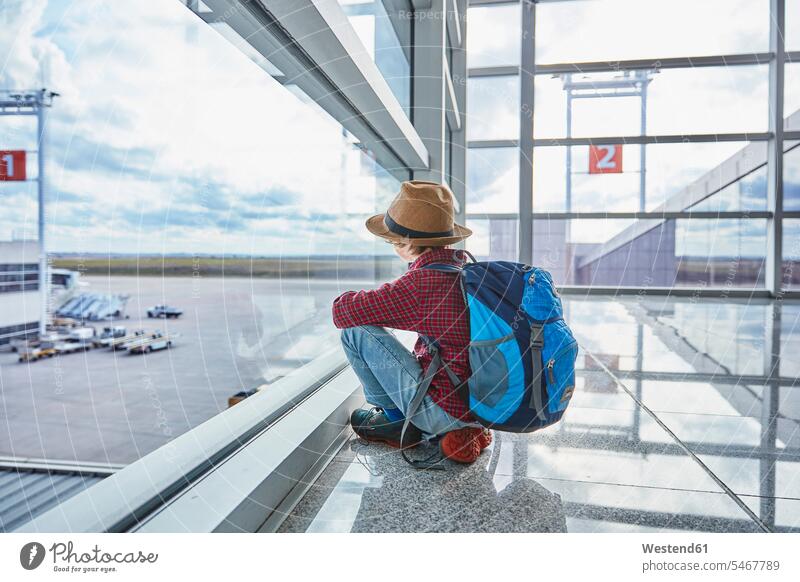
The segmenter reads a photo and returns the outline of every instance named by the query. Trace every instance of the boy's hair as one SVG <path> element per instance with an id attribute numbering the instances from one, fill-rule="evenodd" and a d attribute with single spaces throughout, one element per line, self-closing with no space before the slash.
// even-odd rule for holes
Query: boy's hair
<path id="1" fill-rule="evenodd" d="M 436 248 L 440 248 L 442 247 L 426 246 L 422 246 L 412 245 L 410 249 L 413 255 L 420 255 L 428 250 L 432 250 Z"/>

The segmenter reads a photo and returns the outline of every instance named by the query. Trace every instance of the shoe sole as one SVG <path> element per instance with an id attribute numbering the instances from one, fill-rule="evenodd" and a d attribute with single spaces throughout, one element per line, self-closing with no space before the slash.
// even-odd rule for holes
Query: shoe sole
<path id="1" fill-rule="evenodd" d="M 464 464 L 472 464 L 479 458 L 481 450 L 478 439 L 474 434 L 462 432 L 472 430 L 470 429 L 461 429 L 447 434 L 441 439 L 439 444 L 442 455 L 452 461 Z M 448 452 L 445 447 L 449 448 L 449 443 L 454 440 L 456 441 L 454 444 L 455 451 Z M 472 448 L 474 454 L 463 454 L 470 448 Z M 467 438 L 462 437 L 466 434 Z"/>
<path id="2" fill-rule="evenodd" d="M 393 448 L 400 449 L 402 448 L 407 449 L 413 448 L 419 445 L 421 441 L 401 447 L 400 442 L 382 438 L 369 438 L 365 436 L 361 435 L 354 431 L 357 437 L 371 443 L 377 443 L 384 444 Z"/>

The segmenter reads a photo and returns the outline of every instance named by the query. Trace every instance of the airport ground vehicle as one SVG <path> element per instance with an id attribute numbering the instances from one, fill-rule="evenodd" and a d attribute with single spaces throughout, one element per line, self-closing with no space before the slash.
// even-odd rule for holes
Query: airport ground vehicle
<path id="1" fill-rule="evenodd" d="M 115 326 L 113 327 L 105 327 L 101 333 L 93 339 L 92 343 L 94 347 L 108 347 L 111 345 L 111 341 L 115 339 L 125 337 L 127 333 L 125 326 Z"/>
<path id="2" fill-rule="evenodd" d="M 103 340 L 105 346 L 110 347 L 113 351 L 127 349 L 131 343 L 135 342 L 143 338 L 147 333 L 143 330 L 137 330 L 124 336 Z"/>
<path id="3" fill-rule="evenodd" d="M 79 321 L 98 321 L 114 318 L 118 319 L 126 317 L 125 310 L 129 295 L 118 295 L 91 293 L 83 293 L 70 297 L 56 312 L 56 316 L 73 319 Z"/>
<path id="4" fill-rule="evenodd" d="M 176 308 L 166 305 L 156 305 L 147 310 L 147 316 L 150 318 L 177 318 L 181 316 L 183 312 Z"/>
<path id="5" fill-rule="evenodd" d="M 46 335 L 12 339 L 9 343 L 12 352 L 20 352 L 28 348 L 38 345 L 43 342 L 51 342 L 55 343 L 66 340 L 70 338 L 70 329 L 62 327 L 57 327 L 53 328 L 49 328 Z"/>
<path id="6" fill-rule="evenodd" d="M 51 357 L 57 354 L 56 345 L 54 342 L 46 341 L 20 347 L 18 348 L 19 358 L 19 362 L 26 362 L 35 361 L 47 357 Z"/>
<path id="7" fill-rule="evenodd" d="M 65 354 L 89 351 L 92 347 L 92 343 L 87 341 L 73 341 L 60 342 L 55 344 L 55 349 L 58 354 Z"/>
<path id="8" fill-rule="evenodd" d="M 129 353 L 151 353 L 149 352 L 170 348 L 173 344 L 174 335 L 164 334 L 160 332 L 156 332 L 149 336 L 133 342 L 128 346 Z"/>
<path id="9" fill-rule="evenodd" d="M 80 327 L 72 329 L 69 333 L 68 341 L 79 342 L 91 342 L 96 336 L 96 328 L 89 326 L 84 327 Z"/>

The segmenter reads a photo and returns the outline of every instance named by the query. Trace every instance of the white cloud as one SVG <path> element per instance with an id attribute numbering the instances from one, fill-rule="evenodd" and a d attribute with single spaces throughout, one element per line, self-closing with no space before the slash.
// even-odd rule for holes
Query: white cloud
<path id="1" fill-rule="evenodd" d="M 299 247 L 321 230 L 316 214 L 368 213 L 374 210 L 377 182 L 350 137 L 343 136 L 340 125 L 272 79 L 178 1 L 153 3 L 147 1 L 63 3 L 38 1 L 34 3 L 15 2 L 2 7 L 1 17 L 11 24 L 0 38 L 0 45 L 10 57 L 2 72 L 5 85 L 31 85 L 42 63 L 48 87 L 62 94 L 51 112 L 49 130 L 52 144 L 49 168 L 52 199 L 62 190 L 69 195 L 52 207 L 52 250 L 68 250 L 76 244 L 76 229 L 81 232 L 81 243 L 103 249 L 141 246 L 142 250 L 183 250 L 205 240 L 208 246 L 203 252 L 247 252 L 255 238 L 274 248 L 277 236 Z M 16 206 L 0 220 L 0 235 L 19 220 L 32 220 L 29 206 Z M 250 218 L 267 209 L 287 217 L 271 221 L 268 230 L 259 229 Z M 153 217 L 134 233 L 128 228 L 138 215 Z M 253 232 L 226 232 L 221 225 L 228 223 Z M 170 223 L 158 226 L 158 213 L 167 209 Z M 76 226 L 79 210 L 93 214 Z M 199 220 L 193 228 L 186 226 L 186 214 Z M 165 240 L 158 240 L 162 230 L 172 234 Z"/>

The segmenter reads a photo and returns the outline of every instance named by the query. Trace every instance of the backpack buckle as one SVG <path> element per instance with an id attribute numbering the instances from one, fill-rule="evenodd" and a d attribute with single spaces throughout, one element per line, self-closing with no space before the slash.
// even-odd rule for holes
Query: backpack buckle
<path id="1" fill-rule="evenodd" d="M 530 347 L 540 352 L 544 346 L 543 332 L 543 326 L 540 322 L 531 324 L 531 328 Z"/>
<path id="2" fill-rule="evenodd" d="M 436 355 L 439 350 L 439 346 L 437 341 L 427 336 L 421 335 L 420 336 L 426 348 L 426 351 L 432 356 Z"/>

